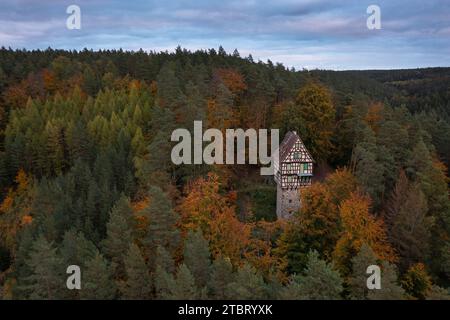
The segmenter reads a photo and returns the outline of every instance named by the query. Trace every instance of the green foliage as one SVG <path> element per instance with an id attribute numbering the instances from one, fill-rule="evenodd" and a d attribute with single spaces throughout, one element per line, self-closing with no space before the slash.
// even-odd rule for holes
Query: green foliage
<path id="1" fill-rule="evenodd" d="M 397 273 L 395 265 L 390 264 L 384 261 L 382 265 L 381 282 L 381 289 L 375 289 L 370 291 L 368 295 L 368 299 L 373 300 L 402 300 L 406 298 L 406 294 L 402 287 L 398 283 Z"/>
<path id="2" fill-rule="evenodd" d="M 131 244 L 124 261 L 125 265 L 126 280 L 121 284 L 120 289 L 122 295 L 122 299 L 135 300 L 149 299 L 151 297 L 152 285 L 151 279 L 148 268 L 138 246 L 134 244 Z"/>
<path id="3" fill-rule="evenodd" d="M 63 291 L 65 287 L 64 278 L 65 280 L 64 273 L 65 269 L 62 260 L 53 244 L 47 241 L 43 235 L 40 235 L 33 244 L 26 263 L 30 271 L 30 274 L 24 278 L 24 282 L 21 286 L 20 290 L 25 292 L 24 296 L 31 299 L 47 299 L 51 300 L 56 299 L 61 299 L 63 296 Z"/>
<path id="4" fill-rule="evenodd" d="M 369 291 L 367 287 L 366 281 L 368 277 L 367 271 L 367 267 L 371 265 L 377 265 L 377 259 L 372 249 L 367 244 L 363 244 L 359 252 L 352 260 L 352 272 L 351 276 L 349 280 L 349 285 L 350 295 L 352 299 L 363 300 L 367 299 Z M 383 271 L 382 279 L 385 277 L 385 273 Z"/>
<path id="5" fill-rule="evenodd" d="M 322 85 L 310 82 L 301 88 L 295 100 L 295 104 L 288 104 L 283 111 L 280 124 L 285 131 L 293 130 L 299 132 L 304 142 L 308 147 L 314 157 L 325 161 L 330 154 L 331 148 L 331 137 L 334 129 L 335 109 L 332 102 L 331 95 L 328 89 Z"/>
<path id="6" fill-rule="evenodd" d="M 450 158 L 449 91 L 448 68 L 409 70 L 335 72 L 320 70 L 298 72 L 271 62 L 255 62 L 252 57 L 241 58 L 238 52 L 229 55 L 224 49 L 192 52 L 179 48 L 173 53 L 111 51 L 17 50 L 0 48 L 0 194 L 0 287 L 5 298 L 77 299 L 209 298 L 226 299 L 236 298 L 337 299 L 342 297 L 342 280 L 327 262 L 344 230 L 338 213 L 340 204 L 357 190 L 370 195 L 372 207 L 366 212 L 384 219 L 388 239 L 398 254 L 402 283 L 406 293 L 399 287 L 394 264 L 383 264 L 382 289 L 367 293 L 361 285 L 363 265 L 373 260 L 370 251 L 359 242 L 351 248 L 352 238 L 338 248 L 352 272 L 347 282 L 350 296 L 359 299 L 401 299 L 406 295 L 421 299 L 445 298 L 450 274 L 450 202 L 448 198 L 448 165 Z M 305 190 L 302 210 L 284 231 L 261 235 L 252 223 L 275 220 L 275 190 L 271 184 L 257 185 L 251 177 L 256 166 L 245 166 L 237 170 L 227 167 L 213 168 L 219 173 L 222 191 L 231 206 L 240 206 L 241 197 L 234 199 L 235 190 L 242 190 L 250 200 L 254 221 L 244 220 L 250 212 L 242 212 L 237 221 L 248 229 L 250 235 L 246 245 L 237 250 L 232 264 L 217 251 L 212 255 L 200 233 L 190 233 L 173 209 L 191 182 L 211 169 L 206 165 L 174 166 L 170 158 L 170 136 L 174 128 L 185 128 L 192 131 L 193 120 L 202 120 L 207 127 L 280 128 L 282 132 L 296 130 L 316 159 L 319 181 L 326 168 L 348 167 L 344 175 L 340 169 L 324 182 Z M 64 291 L 65 269 L 70 263 L 82 267 L 82 291 Z M 277 222 L 267 225 L 276 229 L 282 224 Z M 383 233 L 384 225 L 380 224 L 377 233 Z M 182 235 L 187 237 L 183 247 L 181 241 Z M 368 227 L 357 229 L 364 234 Z"/>
<path id="7" fill-rule="evenodd" d="M 385 221 L 388 227 L 388 236 L 391 243 L 401 258 L 400 267 L 403 271 L 413 264 L 425 260 L 429 251 L 429 231 L 431 224 L 430 219 L 426 217 L 427 211 L 427 202 L 424 195 L 420 189 L 419 185 L 410 183 L 402 170 L 399 178 L 386 211 Z"/>
<path id="8" fill-rule="evenodd" d="M 171 203 L 166 194 L 158 187 L 151 187 L 148 194 L 150 201 L 150 205 L 145 209 L 144 214 L 149 219 L 149 224 L 146 239 L 145 237 L 146 245 L 150 248 L 156 249 L 159 246 L 166 248 L 171 252 L 178 246 L 180 238 L 179 235 L 179 231 L 176 227 L 177 219 L 178 219 L 177 214 L 173 211 Z"/>
<path id="9" fill-rule="evenodd" d="M 233 269 L 231 262 L 227 259 L 220 256 L 213 261 L 211 268 L 211 273 L 210 278 L 207 285 L 209 290 L 210 296 L 215 299 L 222 299 L 222 300 L 227 298 L 227 288 L 229 284 L 234 280 Z"/>
<path id="10" fill-rule="evenodd" d="M 86 263 L 86 269 L 83 275 L 82 288 L 80 291 L 80 295 L 81 299 L 96 300 L 106 300 L 116 298 L 116 286 L 114 282 L 112 269 L 107 260 L 98 252 L 91 260 Z"/>
<path id="11" fill-rule="evenodd" d="M 186 265 L 182 264 L 178 269 L 177 273 L 175 277 L 170 277 L 168 283 L 168 293 L 163 297 L 164 299 L 183 300 L 194 300 L 200 298 L 200 292 L 196 286 L 194 277 Z"/>
<path id="12" fill-rule="evenodd" d="M 110 258 L 113 264 L 114 272 L 117 277 L 123 276 L 124 270 L 124 257 L 129 247 L 132 240 L 131 222 L 132 216 L 132 210 L 127 199 L 123 195 L 118 201 L 112 210 L 110 215 L 110 219 L 107 225 L 107 236 L 102 243 L 103 251 L 106 257 Z"/>
<path id="13" fill-rule="evenodd" d="M 240 268 L 234 276 L 234 280 L 227 285 L 226 290 L 226 295 L 228 299 L 241 300 L 261 299 L 265 299 L 267 294 L 266 290 L 266 286 L 261 275 L 254 268 L 247 264 Z"/>
<path id="14" fill-rule="evenodd" d="M 184 253 L 184 263 L 186 266 L 192 273 L 194 277 L 196 286 L 199 288 L 204 288 L 209 281 L 209 277 L 211 269 L 211 259 L 209 250 L 209 246 L 208 242 L 204 238 L 201 231 L 189 231 L 185 242 Z"/>
<path id="15" fill-rule="evenodd" d="M 307 266 L 302 275 L 298 275 L 294 277 L 294 281 L 298 284 L 294 284 L 294 288 L 298 288 L 298 296 L 300 299 L 313 300 L 336 300 L 341 299 L 341 294 L 343 290 L 343 282 L 338 272 L 336 271 L 328 264 L 323 260 L 319 259 L 318 253 L 314 251 L 309 253 Z"/>

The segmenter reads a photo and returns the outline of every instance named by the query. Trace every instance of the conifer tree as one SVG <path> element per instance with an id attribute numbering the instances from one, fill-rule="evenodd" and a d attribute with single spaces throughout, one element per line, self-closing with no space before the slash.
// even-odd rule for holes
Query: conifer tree
<path id="1" fill-rule="evenodd" d="M 396 270 L 396 266 L 387 262 L 382 262 L 381 279 L 381 289 L 375 289 L 371 290 L 368 294 L 368 299 L 373 300 L 402 300 L 406 298 L 406 294 L 402 287 L 398 283 L 398 278 Z"/>
<path id="2" fill-rule="evenodd" d="M 388 238 L 400 256 L 400 268 L 404 271 L 413 264 L 425 260 L 429 251 L 429 232 L 431 225 L 430 219 L 426 217 L 427 209 L 427 203 L 424 195 L 417 183 L 410 183 L 402 170 L 386 210 L 386 220 Z"/>
<path id="3" fill-rule="evenodd" d="M 450 300 L 450 291 L 448 290 L 446 290 L 438 286 L 434 285 L 433 285 L 430 290 L 427 297 L 425 298 L 428 300 Z"/>
<path id="4" fill-rule="evenodd" d="M 159 246 L 166 248 L 169 252 L 173 252 L 179 244 L 180 235 L 176 225 L 178 218 L 177 214 L 173 211 L 171 203 L 165 193 L 158 187 L 152 187 L 150 189 L 148 195 L 150 202 L 149 206 L 144 210 L 143 214 L 148 218 L 149 224 L 145 242 L 150 250 L 155 250 Z"/>
<path id="5" fill-rule="evenodd" d="M 82 275 L 82 288 L 80 291 L 80 295 L 81 299 L 98 300 L 105 300 L 114 299 L 116 296 L 116 286 L 113 277 L 113 273 L 110 265 L 106 259 L 99 253 L 97 253 L 94 258 L 86 263 L 86 269 Z"/>
<path id="6" fill-rule="evenodd" d="M 148 267 L 147 266 L 139 248 L 135 243 L 131 244 L 127 254 L 125 258 L 125 262 L 126 280 L 121 284 L 121 288 L 122 298 L 125 299 L 135 300 L 138 299 L 148 299 L 151 297 L 152 285 Z"/>
<path id="7" fill-rule="evenodd" d="M 196 286 L 194 277 L 187 266 L 183 263 L 178 269 L 176 277 L 169 281 L 168 294 L 165 298 L 167 299 L 182 300 L 191 300 L 200 298 L 200 292 Z"/>
<path id="8" fill-rule="evenodd" d="M 84 266 L 87 261 L 91 260 L 95 256 L 98 251 L 94 244 L 90 241 L 85 238 L 83 232 L 76 232 L 75 229 L 71 229 L 64 234 L 61 249 L 61 254 L 65 264 L 70 265 L 75 265 Z"/>
<path id="9" fill-rule="evenodd" d="M 24 279 L 24 283 L 26 283 L 23 288 L 28 292 L 27 296 L 32 299 L 59 299 L 63 298 L 65 286 L 65 279 L 64 268 L 62 260 L 53 244 L 47 241 L 43 235 L 39 235 L 33 244 L 28 258 L 26 262 L 30 271 L 31 271 L 30 275 Z"/>
<path id="10" fill-rule="evenodd" d="M 318 252 L 313 251 L 308 254 L 308 262 L 304 273 L 295 277 L 295 280 L 298 284 L 299 295 L 302 299 L 313 300 L 321 300 L 325 299 L 332 300 L 337 300 L 341 299 L 341 294 L 343 290 L 343 282 L 339 273 L 323 260 L 319 259 Z"/>
<path id="11" fill-rule="evenodd" d="M 169 296 L 170 292 L 170 287 L 174 280 L 173 275 L 175 268 L 173 259 L 167 251 L 162 246 L 158 246 L 156 251 L 155 260 L 154 282 L 155 288 L 156 298 L 163 299 Z"/>
<path id="12" fill-rule="evenodd" d="M 107 224 L 107 236 L 102 243 L 103 252 L 107 257 L 111 259 L 113 265 L 115 277 L 120 279 L 124 274 L 124 257 L 127 252 L 132 240 L 131 221 L 133 212 L 126 197 L 122 196 L 117 202 L 111 211 L 109 222 Z"/>
<path id="13" fill-rule="evenodd" d="M 209 292 L 212 298 L 222 300 L 227 298 L 227 286 L 232 282 L 234 278 L 233 271 L 233 267 L 229 259 L 224 258 L 221 255 L 212 262 L 210 278 L 207 285 L 208 285 Z"/>
<path id="14" fill-rule="evenodd" d="M 349 284 L 350 294 L 352 299 L 364 300 L 368 298 L 367 297 L 369 291 L 367 287 L 366 282 L 368 276 L 366 272 L 368 267 L 371 265 L 377 265 L 377 259 L 372 249 L 368 245 L 364 243 L 361 248 L 357 255 L 352 259 L 352 272 L 351 276 L 349 280 Z"/>
<path id="15" fill-rule="evenodd" d="M 262 276 L 251 266 L 246 263 L 243 267 L 239 268 L 237 272 L 234 276 L 234 281 L 228 284 L 226 289 L 226 293 L 227 299 L 247 300 L 254 299 L 262 299 L 266 298 L 266 287 Z"/>
<path id="16" fill-rule="evenodd" d="M 62 258 L 63 264 L 66 267 L 73 265 L 79 266 L 81 270 L 81 274 L 86 268 L 86 263 L 94 258 L 98 251 L 95 245 L 90 241 L 85 238 L 82 232 L 76 232 L 75 229 L 71 229 L 65 233 L 60 250 Z M 79 290 L 67 290 L 67 298 L 74 299 L 78 299 L 80 294 Z"/>
<path id="17" fill-rule="evenodd" d="M 209 281 L 210 271 L 211 266 L 210 255 L 208 243 L 204 238 L 201 231 L 189 231 L 188 235 L 185 242 L 184 255 L 184 263 L 191 272 L 195 278 L 195 282 L 198 288 L 204 288 Z"/>

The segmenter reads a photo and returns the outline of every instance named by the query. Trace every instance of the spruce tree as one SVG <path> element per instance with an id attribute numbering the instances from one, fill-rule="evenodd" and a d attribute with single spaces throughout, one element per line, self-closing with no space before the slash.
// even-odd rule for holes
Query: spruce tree
<path id="1" fill-rule="evenodd" d="M 179 236 L 179 232 L 176 226 L 178 218 L 177 214 L 173 211 L 171 203 L 165 193 L 158 187 L 152 187 L 150 189 L 148 194 L 149 196 L 150 202 L 149 206 L 145 209 L 144 214 L 149 219 L 149 224 L 146 238 L 145 239 L 145 243 L 149 248 L 150 250 L 154 250 L 159 246 L 166 248 L 169 252 L 173 252 L 179 244 L 180 237 Z"/>
<path id="2" fill-rule="evenodd" d="M 169 281 L 169 293 L 166 299 L 183 300 L 192 300 L 200 298 L 200 292 L 196 286 L 194 277 L 186 265 L 182 264 L 179 268 L 176 276 L 173 281 Z"/>
<path id="3" fill-rule="evenodd" d="M 82 299 L 97 300 L 105 300 L 114 299 L 116 296 L 116 285 L 113 278 L 113 273 L 110 265 L 106 259 L 99 253 L 97 253 L 94 258 L 87 262 L 85 271 L 82 274 L 82 287 L 80 291 L 80 296 Z"/>
<path id="4" fill-rule="evenodd" d="M 410 182 L 402 170 L 386 210 L 386 222 L 389 240 L 400 256 L 400 269 L 404 271 L 413 264 L 425 260 L 429 251 L 429 232 L 431 225 L 430 217 L 426 217 L 428 209 L 426 199 L 418 184 Z"/>
<path id="5" fill-rule="evenodd" d="M 144 299 L 148 299 L 151 297 L 152 285 L 148 267 L 147 266 L 139 248 L 135 243 L 131 244 L 127 254 L 125 258 L 125 262 L 126 280 L 121 284 L 121 288 L 122 298 L 132 300 Z"/>
<path id="6" fill-rule="evenodd" d="M 361 248 L 357 255 L 352 259 L 352 273 L 349 279 L 349 285 L 350 295 L 352 299 L 364 300 L 368 298 L 367 297 L 369 290 L 368 290 L 366 282 L 368 275 L 366 272 L 368 266 L 373 265 L 377 265 L 377 259 L 372 249 L 368 245 L 364 243 Z"/>
<path id="7" fill-rule="evenodd" d="M 201 231 L 189 231 L 188 235 L 185 242 L 184 255 L 184 264 L 187 266 L 194 276 L 197 287 L 202 288 L 207 284 L 209 280 L 210 270 L 211 265 L 209 247 L 208 242 L 204 238 Z"/>
<path id="8" fill-rule="evenodd" d="M 107 224 L 107 237 L 103 240 L 102 245 L 103 251 L 106 257 L 112 260 L 113 268 L 115 269 L 114 274 L 117 279 L 124 277 L 124 257 L 127 252 L 132 241 L 132 232 L 131 228 L 132 210 L 126 197 L 122 195 L 111 211 L 109 222 Z"/>
<path id="9" fill-rule="evenodd" d="M 237 272 L 234 277 L 234 281 L 228 284 L 226 289 L 226 293 L 227 299 L 247 300 L 254 299 L 262 299 L 266 298 L 266 287 L 264 281 L 262 277 L 255 268 L 247 264 L 246 263 L 243 267 L 239 268 Z"/>
<path id="10" fill-rule="evenodd" d="M 222 300 L 227 298 L 227 285 L 233 281 L 233 267 L 229 259 L 226 259 L 220 256 L 214 260 L 211 267 L 211 272 L 210 277 L 208 283 L 208 290 L 212 298 Z"/>
<path id="11" fill-rule="evenodd" d="M 65 269 L 62 260 L 53 244 L 47 241 L 43 235 L 39 235 L 33 244 L 29 256 L 26 262 L 31 273 L 29 276 L 24 279 L 25 286 L 22 288 L 26 290 L 28 298 L 33 299 L 60 299 L 64 297 L 65 281 Z"/>
<path id="12" fill-rule="evenodd" d="M 175 268 L 173 259 L 167 251 L 162 246 L 158 246 L 156 251 L 155 260 L 154 282 L 155 288 L 156 298 L 163 299 L 168 297 L 170 293 L 169 289 L 172 284 L 174 280 L 173 275 Z"/>
<path id="13" fill-rule="evenodd" d="M 81 267 L 85 265 L 87 261 L 91 260 L 97 254 L 98 250 L 94 244 L 91 241 L 87 240 L 82 232 L 76 232 L 75 229 L 71 229 L 64 234 L 61 249 L 61 254 L 65 264 L 70 265 L 78 265 Z"/>
<path id="14" fill-rule="evenodd" d="M 406 298 L 405 292 L 402 288 L 398 283 L 397 273 L 395 265 L 385 262 L 382 263 L 381 282 L 381 289 L 374 289 L 369 291 L 368 295 L 368 299 L 373 300 L 402 300 Z"/>
<path id="15" fill-rule="evenodd" d="M 339 273 L 323 260 L 319 259 L 318 252 L 313 251 L 308 254 L 308 263 L 303 275 L 298 275 L 295 279 L 299 284 L 298 288 L 300 292 L 300 296 L 302 299 L 313 300 L 336 300 L 341 299 L 341 294 L 343 290 L 343 282 Z"/>

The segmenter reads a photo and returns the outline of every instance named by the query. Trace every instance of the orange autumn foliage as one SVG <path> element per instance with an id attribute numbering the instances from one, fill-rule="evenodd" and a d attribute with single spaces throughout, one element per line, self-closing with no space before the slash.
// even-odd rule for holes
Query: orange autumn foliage
<path id="1" fill-rule="evenodd" d="M 285 229 L 287 225 L 286 220 L 278 220 L 273 222 L 259 221 L 252 226 L 252 237 L 250 243 L 250 249 L 246 256 L 246 257 L 255 268 L 260 271 L 264 277 L 270 279 L 274 277 L 284 283 L 284 282 L 288 280 L 288 276 L 282 271 L 286 269 L 287 263 L 286 257 L 281 257 L 275 254 L 276 242 L 279 236 Z"/>
<path id="2" fill-rule="evenodd" d="M 396 254 L 387 239 L 383 221 L 372 216 L 369 211 L 370 205 L 370 197 L 356 193 L 352 193 L 349 199 L 343 201 L 339 208 L 339 211 L 342 223 L 343 231 L 336 245 L 333 255 L 333 259 L 338 267 L 344 274 L 348 274 L 351 269 L 349 260 L 357 254 L 364 242 L 370 246 L 378 258 L 385 261 L 392 262 L 397 260 Z"/>
<path id="3" fill-rule="evenodd" d="M 181 229 L 184 231 L 201 229 L 205 237 L 210 243 L 210 249 L 214 257 L 221 255 L 229 258 L 233 264 L 238 265 L 242 263 L 242 258 L 245 254 L 250 241 L 251 231 L 251 226 L 247 224 L 240 222 L 235 215 L 235 207 L 231 200 L 234 199 L 234 194 L 228 195 L 221 195 L 219 177 L 215 174 L 209 173 L 206 178 L 200 178 L 193 182 L 186 190 L 186 195 L 182 200 L 177 209 L 181 217 Z"/>
<path id="4" fill-rule="evenodd" d="M 216 128 L 224 132 L 225 132 L 225 129 L 234 127 L 235 122 L 235 115 L 233 110 L 226 106 L 222 106 L 214 99 L 208 99 L 207 104 L 207 124 L 209 128 Z"/>
<path id="5" fill-rule="evenodd" d="M 7 105 L 11 107 L 11 109 L 15 109 L 22 108 L 26 105 L 29 95 L 27 91 L 26 83 L 27 82 L 23 81 L 21 83 L 14 85 L 11 86 L 4 90 L 3 97 L 5 101 L 5 105 Z"/>
<path id="6" fill-rule="evenodd" d="M 52 93 L 56 92 L 58 89 L 58 80 L 56 79 L 56 75 L 51 71 L 47 69 L 45 69 L 42 71 L 42 75 L 44 87 L 47 92 Z"/>
<path id="7" fill-rule="evenodd" d="M 0 238 L 2 242 L 12 247 L 15 240 L 16 235 L 20 228 L 32 222 L 33 218 L 30 214 L 32 201 L 34 196 L 34 191 L 31 178 L 21 168 L 16 176 L 15 181 L 17 184 L 16 188 L 11 188 L 3 201 L 0 205 Z"/>
<path id="8" fill-rule="evenodd" d="M 238 94 L 246 90 L 247 88 L 244 78 L 238 71 L 231 69 L 220 68 L 215 70 L 216 75 L 220 78 L 225 86 L 234 94 Z"/>
<path id="9" fill-rule="evenodd" d="M 374 132 L 378 132 L 379 127 L 381 122 L 384 120 L 383 113 L 384 109 L 384 105 L 382 103 L 378 102 L 379 103 L 374 103 L 370 105 L 367 113 L 364 119 L 365 122 L 371 127 Z"/>
<path id="10" fill-rule="evenodd" d="M 136 222 L 136 229 L 142 233 L 144 233 L 146 229 L 147 231 L 149 220 L 148 222 L 148 217 L 144 214 L 142 214 L 142 211 L 149 206 L 150 202 L 150 200 L 148 197 L 144 197 L 144 198 L 136 202 L 131 203 L 131 206 L 133 210 L 134 214 L 134 218 Z"/>
<path id="11" fill-rule="evenodd" d="M 205 234 L 210 243 L 211 252 L 214 257 L 221 256 L 229 258 L 233 265 L 242 265 L 242 259 L 246 254 L 250 242 L 251 230 L 251 226 L 241 222 L 236 218 L 233 207 L 226 207 L 211 220 Z"/>
<path id="12" fill-rule="evenodd" d="M 26 225 L 31 223 L 33 220 L 32 216 L 30 215 L 26 215 L 22 217 L 22 222 L 21 220 L 22 225 Z"/>

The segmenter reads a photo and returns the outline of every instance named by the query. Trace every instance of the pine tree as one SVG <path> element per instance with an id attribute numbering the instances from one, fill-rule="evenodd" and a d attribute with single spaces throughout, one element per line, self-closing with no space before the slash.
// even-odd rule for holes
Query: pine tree
<path id="1" fill-rule="evenodd" d="M 450 245 L 449 241 L 450 235 L 450 201 L 448 197 L 448 178 L 446 175 L 446 167 L 439 160 L 433 159 L 427 147 L 421 138 L 413 149 L 411 158 L 408 162 L 407 172 L 414 180 L 418 182 L 422 191 L 426 198 L 428 206 L 428 215 L 434 219 L 434 223 L 430 231 L 431 235 L 430 244 L 430 267 L 441 279 L 445 279 L 449 272 L 446 266 L 450 263 L 447 249 Z"/>
<path id="2" fill-rule="evenodd" d="M 302 293 L 302 286 L 301 288 L 299 281 L 295 278 L 298 278 L 295 276 L 291 276 L 288 283 L 283 287 L 279 290 L 277 299 L 278 298 L 281 300 L 300 300 L 304 299 L 304 295 Z"/>
<path id="3" fill-rule="evenodd" d="M 211 267 L 211 271 L 210 278 L 207 284 L 210 294 L 213 299 L 223 300 L 227 298 L 227 285 L 233 281 L 233 268 L 231 263 L 229 259 L 226 259 L 219 255 L 213 262 Z"/>
<path id="4" fill-rule="evenodd" d="M 400 268 L 404 271 L 413 264 L 421 261 L 425 261 L 427 253 L 429 252 L 429 231 L 431 224 L 430 219 L 426 217 L 427 209 L 427 203 L 425 197 L 418 184 L 410 183 L 402 170 L 386 210 L 386 222 L 389 240 L 400 256 Z"/>
<path id="5" fill-rule="evenodd" d="M 143 214 L 148 218 L 149 224 L 145 242 L 149 249 L 154 251 L 159 246 L 163 247 L 172 252 L 179 244 L 180 235 L 176 225 L 178 218 L 177 214 L 172 209 L 171 202 L 161 189 L 157 187 L 151 187 L 148 194 L 150 201 L 150 203 L 148 207 L 144 209 Z"/>
<path id="6" fill-rule="evenodd" d="M 80 296 L 82 299 L 97 300 L 105 300 L 114 299 L 116 296 L 116 286 L 113 277 L 113 273 L 110 265 L 106 259 L 99 253 L 97 253 L 94 258 L 86 263 L 86 269 L 82 275 L 82 288 L 80 291 Z"/>
<path id="7" fill-rule="evenodd" d="M 154 282 L 155 286 L 156 298 L 163 299 L 168 297 L 170 293 L 170 287 L 174 281 L 173 274 L 175 272 L 175 268 L 173 259 L 167 251 L 162 246 L 158 246 L 156 251 L 155 260 Z"/>
<path id="8" fill-rule="evenodd" d="M 115 278 L 122 278 L 124 275 L 124 257 L 132 241 L 131 221 L 133 213 L 127 198 L 123 195 L 117 202 L 111 211 L 109 222 L 107 224 L 107 237 L 103 240 L 102 245 L 103 251 L 106 256 L 111 259 L 113 265 Z"/>
<path id="9" fill-rule="evenodd" d="M 94 258 L 98 251 L 98 250 L 93 243 L 85 238 L 82 232 L 76 232 L 74 228 L 65 233 L 60 250 L 63 262 L 66 267 L 71 265 L 75 265 L 80 267 L 82 274 L 86 267 L 86 263 Z M 68 298 L 73 299 L 78 299 L 80 294 L 79 290 L 68 290 L 67 292 Z"/>
<path id="10" fill-rule="evenodd" d="M 149 270 L 147 266 L 139 248 L 136 244 L 131 244 L 131 245 L 125 258 L 125 262 L 126 280 L 121 286 L 122 298 L 131 300 L 142 299 L 149 299 L 151 296 L 152 287 L 151 278 L 149 274 Z"/>
<path id="11" fill-rule="evenodd" d="M 207 284 L 209 280 L 211 264 L 210 259 L 210 255 L 208 243 L 204 238 L 201 231 L 189 231 L 188 235 L 185 242 L 184 255 L 184 263 L 186 266 L 192 273 L 195 279 L 195 282 L 198 288 L 203 288 Z"/>
<path id="12" fill-rule="evenodd" d="M 65 286 L 65 281 L 64 268 L 62 260 L 53 244 L 47 241 L 43 235 L 40 235 L 35 241 L 31 249 L 28 260 L 26 262 L 31 273 L 29 276 L 24 279 L 25 287 L 23 287 L 28 293 L 28 297 L 32 299 L 59 299 L 63 298 Z"/>
<path id="13" fill-rule="evenodd" d="M 175 278 L 171 281 L 169 281 L 168 294 L 165 298 L 167 299 L 180 300 L 192 300 L 200 298 L 200 292 L 196 286 L 194 277 L 187 266 L 183 263 L 179 268 Z"/>
<path id="14" fill-rule="evenodd" d="M 364 243 L 361 248 L 357 255 L 352 259 L 352 272 L 351 276 L 349 280 L 349 284 L 350 294 L 352 299 L 364 300 L 368 298 L 367 297 L 369 291 L 367 287 L 366 282 L 368 276 L 366 272 L 368 266 L 373 265 L 377 265 L 377 259 L 372 249 L 368 245 Z"/>
<path id="15" fill-rule="evenodd" d="M 94 244 L 90 241 L 85 238 L 83 232 L 76 232 L 75 229 L 71 229 L 64 234 L 61 249 L 61 254 L 64 260 L 65 264 L 70 265 L 79 265 L 80 267 L 84 266 L 86 262 L 92 259 L 96 255 L 98 251 Z"/>
<path id="16" fill-rule="evenodd" d="M 309 253 L 307 266 L 303 274 L 295 277 L 295 280 L 298 284 L 299 295 L 302 299 L 313 300 L 336 300 L 341 299 L 341 294 L 343 290 L 343 282 L 338 272 L 334 270 L 331 266 L 324 261 L 320 259 L 318 253 L 314 251 Z"/>
<path id="17" fill-rule="evenodd" d="M 364 191 L 369 194 L 375 206 L 378 207 L 381 203 L 382 198 L 385 192 L 385 174 L 388 171 L 385 164 L 390 160 L 382 161 L 380 157 L 389 158 L 390 154 L 386 151 L 378 148 L 376 138 L 374 133 L 370 128 L 366 127 L 363 130 L 361 138 L 357 140 L 358 142 L 352 151 L 352 158 L 351 160 L 353 171 L 358 181 L 362 186 Z"/>
<path id="18" fill-rule="evenodd" d="M 450 300 L 450 291 L 448 290 L 446 290 L 438 286 L 434 285 L 433 285 L 430 290 L 427 297 L 425 298 L 428 300 Z"/>
<path id="19" fill-rule="evenodd" d="M 406 298 L 405 292 L 402 288 L 398 283 L 397 273 L 395 265 L 385 262 L 382 263 L 381 284 L 381 289 L 375 289 L 371 290 L 368 294 L 368 299 L 373 300 L 402 300 Z"/>
<path id="20" fill-rule="evenodd" d="M 227 299 L 244 300 L 258 299 L 262 299 L 266 298 L 266 287 L 262 276 L 251 266 L 246 263 L 243 267 L 239 268 L 237 272 L 234 276 L 234 281 L 228 284 L 226 289 L 226 293 Z"/>

